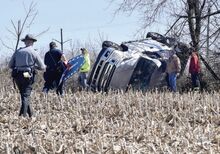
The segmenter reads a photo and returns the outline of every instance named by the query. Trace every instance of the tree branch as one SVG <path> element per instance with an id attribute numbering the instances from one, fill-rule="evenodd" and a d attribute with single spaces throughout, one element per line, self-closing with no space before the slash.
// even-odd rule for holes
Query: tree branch
<path id="1" fill-rule="evenodd" d="M 201 17 L 201 19 L 202 19 L 215 15 L 220 14 L 220 10 L 218 10 L 216 11 Z"/>
<path id="2" fill-rule="evenodd" d="M 181 18 L 182 17 L 178 17 L 177 19 L 167 31 L 165 34 L 165 36 L 170 32 L 177 23 Z"/>
<path id="3" fill-rule="evenodd" d="M 37 37 L 39 36 L 42 35 L 48 31 L 49 31 L 50 28 L 48 27 L 47 29 L 41 32 L 34 37 Z"/>
<path id="4" fill-rule="evenodd" d="M 215 15 L 220 14 L 220 10 L 218 10 L 216 11 L 211 13 L 204 16 L 201 16 L 201 19 L 207 18 L 207 17 Z M 188 18 L 188 16 L 186 15 L 181 15 L 178 17 L 184 18 Z M 193 16 L 188 19 L 191 19 L 198 18 L 196 17 L 198 16 Z"/>
<path id="5" fill-rule="evenodd" d="M 2 39 L 0 39 L 2 44 L 3 44 L 4 48 L 5 46 L 6 48 L 12 50 L 13 51 L 15 50 L 6 44 L 4 42 Z"/>
<path id="6" fill-rule="evenodd" d="M 18 31 L 13 21 L 11 20 L 12 25 L 16 33 L 17 35 L 18 33 Z"/>
<path id="7" fill-rule="evenodd" d="M 209 39 L 216 35 L 219 36 L 220 32 L 220 28 L 218 28 L 215 32 L 208 37 L 208 39 Z M 200 45 L 200 48 L 205 44 L 207 39 Z M 218 37 L 215 38 L 215 39 L 216 40 Z"/>
<path id="8" fill-rule="evenodd" d="M 14 32 L 7 28 L 6 28 L 9 33 L 11 33 L 16 39 L 17 36 Z"/>
<path id="9" fill-rule="evenodd" d="M 206 0 L 203 0 L 203 2 L 200 8 L 200 15 L 202 13 L 202 9 L 203 10 L 206 3 Z"/>

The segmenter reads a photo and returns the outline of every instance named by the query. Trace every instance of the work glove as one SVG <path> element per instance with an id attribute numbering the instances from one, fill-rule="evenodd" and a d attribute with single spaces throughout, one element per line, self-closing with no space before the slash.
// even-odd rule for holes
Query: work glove
<path id="1" fill-rule="evenodd" d="M 72 65 L 71 65 L 68 63 L 66 67 L 67 67 L 68 70 L 70 70 L 70 69 Z"/>
<path id="2" fill-rule="evenodd" d="M 69 69 L 70 71 L 71 65 L 69 63 L 65 62 L 64 63 L 64 64 L 68 71 Z"/>

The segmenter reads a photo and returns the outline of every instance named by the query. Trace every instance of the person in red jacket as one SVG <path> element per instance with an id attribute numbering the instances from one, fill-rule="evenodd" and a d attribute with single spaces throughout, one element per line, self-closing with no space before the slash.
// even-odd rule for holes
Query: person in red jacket
<path id="1" fill-rule="evenodd" d="M 189 72 L 191 75 L 192 85 L 193 89 L 197 88 L 198 90 L 200 87 L 200 85 L 199 74 L 201 70 L 199 60 L 198 54 L 194 49 L 191 54 L 191 56 L 189 68 Z"/>

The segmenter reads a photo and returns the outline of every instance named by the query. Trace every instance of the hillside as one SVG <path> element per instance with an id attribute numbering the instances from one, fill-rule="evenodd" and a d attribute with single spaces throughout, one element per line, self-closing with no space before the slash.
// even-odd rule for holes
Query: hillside
<path id="1" fill-rule="evenodd" d="M 41 154 L 46 153 L 66 153 L 70 154 L 77 153 L 77 154 L 86 153 L 90 154 L 94 153 L 108 153 L 106 154 L 119 153 L 141 154 L 148 153 L 216 153 L 220 152 L 220 128 L 219 105 L 220 96 L 218 92 L 208 93 L 192 93 L 192 92 L 181 94 L 177 93 L 175 94 L 168 92 L 151 92 L 143 93 L 130 91 L 126 93 L 122 92 L 111 92 L 107 94 L 100 93 L 84 92 L 66 93 L 63 98 L 59 98 L 53 93 L 49 93 L 47 96 L 41 93 L 38 85 L 32 94 L 32 106 L 36 115 L 36 119 L 25 119 L 17 117 L 20 103 L 18 91 L 13 88 L 8 73 L 1 73 L 0 104 L 0 154 L 10 153 L 13 151 L 28 153 L 37 153 Z"/>

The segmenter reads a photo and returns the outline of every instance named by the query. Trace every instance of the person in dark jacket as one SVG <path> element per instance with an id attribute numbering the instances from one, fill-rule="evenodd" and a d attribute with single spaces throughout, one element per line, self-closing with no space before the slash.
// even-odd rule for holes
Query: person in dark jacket
<path id="1" fill-rule="evenodd" d="M 37 40 L 30 34 L 27 34 L 24 39 L 21 40 L 25 43 L 25 47 L 19 49 L 15 51 L 9 63 L 9 68 L 13 69 L 12 70 L 12 76 L 19 90 L 21 98 L 21 106 L 19 114 L 19 116 L 23 116 L 26 117 L 28 113 L 29 117 L 33 117 L 32 107 L 31 109 L 30 101 L 30 97 L 32 89 L 32 85 L 34 82 L 35 73 L 35 69 L 37 69 L 41 70 L 45 69 L 45 64 L 44 66 L 43 62 L 37 52 L 34 50 L 33 45 Z"/>
<path id="2" fill-rule="evenodd" d="M 191 78 L 192 84 L 193 89 L 199 89 L 200 87 L 200 85 L 199 74 L 201 70 L 199 60 L 199 58 L 197 53 L 194 49 L 191 54 L 190 62 L 189 67 L 189 73 L 191 74 Z"/>
<path id="3" fill-rule="evenodd" d="M 44 72 L 44 78 L 45 82 L 43 90 L 43 92 L 48 93 L 48 91 L 53 89 L 56 88 L 56 93 L 59 95 L 63 95 L 63 84 L 62 82 L 59 86 L 60 79 L 65 69 L 65 65 L 67 64 L 67 61 L 62 51 L 56 48 L 57 46 L 55 42 L 50 42 L 49 46 L 50 50 L 46 53 L 44 59 L 44 63 L 46 66 L 46 72 Z"/>

